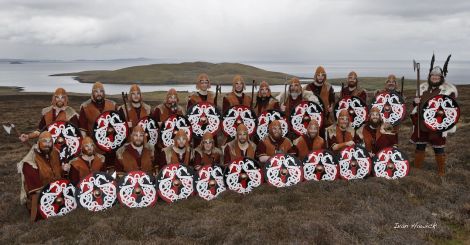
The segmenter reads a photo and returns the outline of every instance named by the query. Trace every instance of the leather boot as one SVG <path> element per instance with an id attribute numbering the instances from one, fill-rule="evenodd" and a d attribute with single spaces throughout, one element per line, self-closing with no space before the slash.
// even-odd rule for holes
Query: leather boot
<path id="1" fill-rule="evenodd" d="M 425 151 L 416 150 L 415 153 L 415 157 L 414 166 L 417 168 L 421 169 L 423 166 L 424 161 L 425 157 Z"/>
<path id="2" fill-rule="evenodd" d="M 446 154 L 437 154 L 436 153 L 435 158 L 437 165 L 438 175 L 440 176 L 444 176 L 445 174 L 446 156 Z"/>

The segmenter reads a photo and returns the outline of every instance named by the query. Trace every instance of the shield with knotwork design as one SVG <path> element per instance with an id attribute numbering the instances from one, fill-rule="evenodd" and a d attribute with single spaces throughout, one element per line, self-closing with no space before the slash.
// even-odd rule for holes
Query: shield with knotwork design
<path id="1" fill-rule="evenodd" d="M 270 133 L 268 131 L 269 125 L 272 121 L 277 120 L 280 122 L 282 131 L 282 135 L 283 137 L 287 134 L 289 129 L 289 125 L 287 122 L 286 118 L 283 113 L 277 110 L 269 110 L 262 113 L 258 116 L 257 121 L 256 135 L 260 142 L 261 141 Z"/>
<path id="2" fill-rule="evenodd" d="M 367 151 L 363 147 L 356 145 L 347 147 L 340 152 L 340 161 L 339 159 L 340 174 L 341 178 L 348 180 L 357 179 L 362 179 L 369 175 L 372 169 L 372 165 L 371 160 Z"/>
<path id="3" fill-rule="evenodd" d="M 112 207 L 116 203 L 117 197 L 117 189 L 116 182 L 112 176 L 104 172 L 94 172 L 96 173 L 91 173 L 81 180 L 77 186 L 78 188 L 78 192 L 77 199 L 81 207 L 93 212 L 105 210 Z"/>
<path id="4" fill-rule="evenodd" d="M 238 193 L 245 194 L 250 193 L 255 188 L 261 185 L 263 181 L 262 171 L 258 162 L 252 159 L 246 157 L 244 158 L 240 158 L 233 161 L 225 168 L 224 173 L 225 180 L 228 188 L 229 189 Z"/>
<path id="5" fill-rule="evenodd" d="M 159 134 L 158 131 L 159 131 L 157 123 L 154 119 L 149 116 L 148 116 L 139 120 L 138 124 L 136 125 L 140 125 L 144 130 L 147 138 L 147 143 L 152 145 L 156 145 L 158 141 Z"/>
<path id="6" fill-rule="evenodd" d="M 399 93 L 395 92 L 384 92 L 377 95 L 371 104 L 371 108 L 375 107 L 380 110 L 381 116 L 383 121 L 390 124 L 394 126 L 398 125 L 404 119 L 406 114 L 406 110 L 405 101 Z"/>
<path id="7" fill-rule="evenodd" d="M 341 110 L 345 109 L 348 111 L 350 118 L 351 126 L 355 129 L 361 127 L 364 122 L 366 122 L 368 115 L 368 109 L 366 103 L 359 98 L 360 97 L 352 96 L 347 96 L 342 99 L 336 103 L 335 108 L 335 112 L 334 114 L 336 121 Z"/>
<path id="8" fill-rule="evenodd" d="M 445 95 L 437 95 L 425 101 L 422 110 L 422 117 L 425 125 L 429 130 L 437 132 L 442 132 L 446 131 L 450 129 L 456 125 L 459 119 L 460 115 L 460 108 L 455 99 L 449 96 Z"/>
<path id="9" fill-rule="evenodd" d="M 382 177 L 388 179 L 395 179 L 402 178 L 408 175 L 410 166 L 408 159 L 404 153 L 398 149 L 393 147 L 383 148 L 378 154 L 376 154 L 373 159 L 373 167 L 375 177 Z"/>
<path id="10" fill-rule="evenodd" d="M 218 195 L 226 190 L 224 179 L 223 170 L 220 166 L 207 164 L 201 167 L 197 173 L 196 184 L 196 189 L 199 196 L 204 199 L 209 201 L 217 197 Z"/>
<path id="11" fill-rule="evenodd" d="M 234 138 L 236 135 L 236 129 L 239 124 L 243 124 L 247 127 L 250 138 L 256 131 L 256 115 L 252 109 L 246 106 L 241 105 L 237 105 L 232 107 L 225 112 L 222 123 L 222 128 L 225 135 Z"/>
<path id="12" fill-rule="evenodd" d="M 74 185 L 68 180 L 62 179 L 64 180 L 58 180 L 45 185 L 40 194 L 39 201 L 39 209 L 41 216 L 45 219 L 56 216 L 62 216 L 67 214 L 76 209 L 78 205 L 75 197 L 76 193 L 76 189 Z"/>
<path id="13" fill-rule="evenodd" d="M 324 119 L 323 106 L 314 102 L 308 101 L 303 101 L 294 108 L 292 109 L 291 113 L 291 117 L 290 121 L 293 132 L 299 136 L 303 135 L 307 133 L 307 126 L 311 120 L 317 120 L 319 127 L 322 127 Z"/>
<path id="14" fill-rule="evenodd" d="M 172 203 L 176 201 L 189 198 L 194 192 L 195 188 L 194 173 L 192 169 L 187 167 L 184 164 L 175 163 L 169 164 L 163 167 L 157 177 L 158 194 L 165 202 Z"/>
<path id="15" fill-rule="evenodd" d="M 187 113 L 187 117 L 191 125 L 193 135 L 201 139 L 204 134 L 208 132 L 215 136 L 219 130 L 221 121 L 219 116 L 221 116 L 216 107 L 212 104 L 208 102 L 199 102 L 190 108 Z"/>
<path id="16" fill-rule="evenodd" d="M 118 182 L 118 199 L 121 204 L 127 207 L 132 208 L 140 208 L 152 206 L 155 204 L 158 198 L 157 193 L 155 186 L 155 178 L 142 171 L 131 171 L 122 177 Z"/>
<path id="17" fill-rule="evenodd" d="M 303 173 L 302 162 L 298 160 L 298 159 L 287 154 L 276 154 L 269 159 L 266 163 L 264 167 L 265 181 L 269 184 L 279 188 L 284 187 L 292 186 L 302 181 L 303 179 Z"/>
<path id="18" fill-rule="evenodd" d="M 321 181 L 319 180 L 331 181 L 336 180 L 339 176 L 339 166 L 336 158 L 331 151 L 323 149 L 318 149 L 320 150 L 315 150 L 308 154 L 305 158 L 303 162 L 304 168 L 304 178 L 308 180 Z"/>
<path id="19" fill-rule="evenodd" d="M 129 131 L 127 123 L 123 117 L 119 113 L 115 111 L 107 111 L 100 114 L 95 121 L 93 129 L 93 136 L 96 143 L 99 148 L 105 152 L 109 152 L 114 151 L 121 147 L 126 141 Z"/>
<path id="20" fill-rule="evenodd" d="M 58 150 L 61 162 L 67 162 L 73 158 L 77 156 L 80 151 L 81 138 L 81 134 L 78 128 L 72 124 L 68 122 L 61 121 L 57 121 L 47 126 L 47 130 L 51 133 L 54 144 L 54 147 Z"/>
<path id="21" fill-rule="evenodd" d="M 165 147 L 166 147 L 170 146 L 174 144 L 174 140 L 173 139 L 178 130 L 181 129 L 185 131 L 189 141 L 190 141 L 192 136 L 191 125 L 187 118 L 183 116 L 176 115 L 172 115 L 168 117 L 168 119 L 163 122 L 161 126 L 160 135 L 161 135 L 161 139 Z"/>

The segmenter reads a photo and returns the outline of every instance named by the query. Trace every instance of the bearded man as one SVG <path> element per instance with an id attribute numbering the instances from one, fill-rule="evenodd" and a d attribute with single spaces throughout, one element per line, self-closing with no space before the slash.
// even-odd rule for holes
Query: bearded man
<path id="1" fill-rule="evenodd" d="M 400 92 L 398 89 L 398 85 L 396 80 L 396 76 L 394 74 L 390 74 L 385 82 L 385 87 L 382 89 L 376 91 L 375 96 L 382 93 L 396 93 L 400 94 Z"/>
<path id="2" fill-rule="evenodd" d="M 271 91 L 269 85 L 266 81 L 262 81 L 259 86 L 259 88 L 256 99 L 256 103 L 254 107 L 254 111 L 258 116 L 264 112 L 268 111 L 269 110 L 280 110 L 280 108 L 279 101 L 272 96 Z"/>
<path id="3" fill-rule="evenodd" d="M 341 99 L 348 96 L 354 96 L 358 97 L 365 103 L 367 103 L 367 92 L 366 90 L 359 86 L 359 82 L 357 73 L 353 71 L 351 71 L 348 75 L 347 81 L 347 85 L 341 88 Z"/>
<path id="4" fill-rule="evenodd" d="M 312 101 L 316 103 L 319 103 L 318 97 L 314 95 L 312 91 L 303 90 L 299 79 L 295 77 L 289 80 L 289 85 L 287 93 L 288 94 L 282 93 L 278 96 L 278 99 L 281 103 L 280 107 L 282 111 L 286 114 L 287 120 L 290 123 L 290 116 L 292 109 L 304 101 Z"/>
<path id="5" fill-rule="evenodd" d="M 348 112 L 346 109 L 342 109 L 339 113 L 339 115 L 337 118 L 337 122 L 326 129 L 327 137 L 327 142 L 333 152 L 337 154 L 347 147 L 352 146 L 356 144 L 361 142 L 361 140 L 354 129 L 350 124 L 350 117 Z"/>
<path id="6" fill-rule="evenodd" d="M 277 154 L 282 154 L 293 153 L 293 145 L 291 141 L 286 137 L 282 137 L 282 129 L 281 124 L 278 120 L 274 120 L 269 124 L 268 129 L 269 133 L 267 137 L 257 145 L 256 156 L 259 160 L 263 164 L 267 162 L 269 158 Z"/>
<path id="7" fill-rule="evenodd" d="M 203 73 L 199 74 L 196 80 L 196 87 L 197 91 L 190 94 L 189 99 L 188 97 L 187 110 L 188 110 L 194 105 L 200 102 L 208 102 L 212 104 L 214 104 L 214 100 L 215 96 L 214 92 L 208 90 L 211 86 L 211 82 L 207 74 Z"/>
<path id="8" fill-rule="evenodd" d="M 206 132 L 203 136 L 201 142 L 199 146 L 195 148 L 194 155 L 194 159 L 192 164 L 197 172 L 203 165 L 210 165 L 217 164 L 217 165 L 222 163 L 222 151 L 216 147 L 214 139 L 212 133 Z"/>
<path id="9" fill-rule="evenodd" d="M 248 128 L 243 124 L 239 124 L 236 131 L 236 138 L 231 141 L 224 146 L 224 165 L 227 166 L 233 161 L 240 158 L 247 157 L 254 159 L 256 150 L 256 146 L 249 138 Z"/>
<path id="10" fill-rule="evenodd" d="M 224 96 L 223 101 L 223 114 L 233 106 L 239 105 L 243 105 L 249 107 L 251 107 L 251 96 L 247 95 L 243 92 L 246 88 L 244 79 L 239 75 L 235 75 L 232 81 L 232 92 L 229 93 Z"/>
<path id="11" fill-rule="evenodd" d="M 323 66 L 318 66 L 315 71 L 314 77 L 314 81 L 306 86 L 305 90 L 313 92 L 316 96 L 320 98 L 323 104 L 323 110 L 325 113 L 325 127 L 331 126 L 334 122 L 333 115 L 333 109 L 335 102 L 335 96 L 333 86 L 327 82 L 327 74 Z"/>
<path id="12" fill-rule="evenodd" d="M 307 134 L 299 136 L 298 138 L 294 140 L 293 144 L 295 148 L 297 156 L 299 160 L 303 160 L 310 153 L 315 150 L 324 149 L 325 147 L 325 142 L 323 138 L 319 134 L 319 126 L 317 120 L 311 120 L 307 127 Z"/>
<path id="13" fill-rule="evenodd" d="M 163 149 L 163 153 L 160 158 L 161 158 L 158 162 L 160 170 L 163 166 L 163 164 L 168 164 L 179 163 L 184 165 L 189 166 L 193 158 L 192 151 L 189 145 L 189 140 L 187 135 L 185 131 L 181 129 L 179 129 L 176 134 L 174 138 L 174 144 Z"/>
<path id="14" fill-rule="evenodd" d="M 84 178 L 91 173 L 101 171 L 105 171 L 106 169 L 104 164 L 105 158 L 103 155 L 96 153 L 94 141 L 88 136 L 83 139 L 81 145 L 81 154 L 77 157 L 73 159 L 69 162 L 71 166 L 69 176 L 70 179 L 73 184 L 76 185 Z"/>
<path id="15" fill-rule="evenodd" d="M 19 138 L 22 142 L 26 142 L 27 140 L 37 138 L 42 130 L 46 129 L 47 126 L 55 122 L 59 121 L 63 121 L 71 123 L 75 126 L 79 125 L 78 119 L 78 115 L 74 109 L 68 105 L 68 97 L 65 89 L 61 88 L 57 88 L 54 93 L 52 97 L 52 101 L 50 106 L 43 108 L 41 113 L 42 115 L 37 130 L 34 131 L 28 134 L 22 134 Z"/>
<path id="16" fill-rule="evenodd" d="M 144 129 L 139 125 L 138 125 L 133 128 L 130 139 L 131 139 L 130 143 L 127 143 L 117 150 L 116 155 L 119 162 L 122 166 L 124 172 L 139 171 L 143 171 L 150 175 L 155 175 L 155 170 L 153 165 L 154 159 L 153 147 L 146 145 L 144 141 L 145 133 Z"/>
<path id="17" fill-rule="evenodd" d="M 128 96 L 128 101 L 127 105 L 121 105 L 118 109 L 120 114 L 124 116 L 130 128 L 135 127 L 141 119 L 151 115 L 151 106 L 143 102 L 141 91 L 139 85 L 133 84 L 130 88 Z M 125 110 L 127 106 L 127 111 Z"/>
<path id="18" fill-rule="evenodd" d="M 177 91 L 173 88 L 167 92 L 167 93 L 165 102 L 155 107 L 154 111 L 152 115 L 153 119 L 157 122 L 158 122 L 159 126 L 172 115 L 178 115 L 182 116 L 186 113 L 185 112 L 184 108 L 179 105 L 178 104 L 179 100 Z"/>

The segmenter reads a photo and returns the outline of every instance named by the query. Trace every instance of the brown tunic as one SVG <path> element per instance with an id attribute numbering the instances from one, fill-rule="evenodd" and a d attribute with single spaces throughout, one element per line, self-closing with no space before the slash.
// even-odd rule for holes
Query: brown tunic
<path id="1" fill-rule="evenodd" d="M 273 156 L 278 153 L 291 153 L 291 150 L 293 146 L 291 141 L 287 138 L 286 137 L 282 137 L 279 141 L 274 141 L 271 136 L 267 136 L 263 141 L 258 144 L 256 151 L 256 156 L 259 160 L 259 157 L 264 156 Z"/>
<path id="2" fill-rule="evenodd" d="M 306 90 L 308 91 L 312 91 L 316 96 L 320 98 L 324 106 L 324 111 L 327 112 L 326 119 L 327 117 L 327 121 L 326 125 L 329 126 L 334 123 L 333 122 L 333 116 L 332 114 L 330 115 L 328 108 L 335 103 L 335 99 L 334 90 L 332 86 L 327 82 L 323 82 L 322 86 L 318 86 L 313 83 L 311 83 L 306 86 Z"/>
<path id="3" fill-rule="evenodd" d="M 70 161 L 71 167 L 69 176 L 72 182 L 72 183 L 76 184 L 85 177 L 92 172 L 105 171 L 104 164 L 105 159 L 103 155 L 99 154 L 95 154 L 93 160 L 90 161 L 90 162 L 82 158 L 81 156 L 73 159 Z"/>
<path id="4" fill-rule="evenodd" d="M 273 97 L 262 99 L 259 97 L 257 97 L 257 100 L 254 110 L 258 116 L 264 112 L 268 111 L 269 110 L 280 110 L 280 105 L 277 99 L 273 98 Z"/>
<path id="5" fill-rule="evenodd" d="M 150 146 L 146 145 L 143 146 L 141 154 L 135 149 L 134 149 L 130 143 L 126 143 L 126 144 L 117 150 L 116 154 L 117 158 L 120 163 L 123 167 L 124 172 L 137 171 L 143 171 L 150 175 L 154 174 L 153 157 L 153 151 Z"/>
<path id="6" fill-rule="evenodd" d="M 395 135 L 393 134 L 382 134 L 380 128 L 372 128 L 369 124 L 365 124 L 359 129 L 358 130 L 358 135 L 362 134 L 362 138 L 364 142 L 366 150 L 370 153 L 376 154 L 381 150 L 387 147 L 391 147 L 398 144 L 397 139 Z"/>
<path id="7" fill-rule="evenodd" d="M 202 95 L 197 92 L 194 92 L 189 96 L 187 105 L 187 109 L 188 111 L 190 107 L 200 102 L 202 102 L 206 101 L 212 104 L 214 104 L 214 100 L 215 96 L 213 92 L 211 91 L 206 91 L 208 92 L 207 95 Z"/>
<path id="8" fill-rule="evenodd" d="M 294 144 L 296 151 L 296 152 L 298 159 L 302 161 L 309 153 L 315 150 L 322 149 L 326 148 L 325 147 L 325 142 L 323 138 L 317 135 L 316 137 L 312 139 L 308 136 L 306 135 L 302 135 L 295 139 L 293 144 Z"/>
<path id="9" fill-rule="evenodd" d="M 57 150 L 53 149 L 49 155 L 42 154 L 37 148 L 36 146 L 33 146 L 32 152 L 27 154 L 33 154 L 28 157 L 29 159 L 25 158 L 22 167 L 22 173 L 24 177 L 24 185 L 26 193 L 34 192 L 40 189 L 45 185 L 51 182 L 62 178 L 62 174 L 63 174 L 59 157 L 59 153 Z"/>
<path id="10" fill-rule="evenodd" d="M 127 120 L 125 121 L 128 121 L 132 123 L 132 127 L 136 126 L 137 124 L 141 119 L 151 115 L 151 108 L 148 104 L 144 103 L 141 103 L 141 106 L 138 108 L 133 107 L 130 103 L 127 106 L 127 114 L 125 111 L 125 107 L 126 106 L 122 105 L 118 108 L 119 112 L 125 116 Z"/>
<path id="11" fill-rule="evenodd" d="M 155 109 L 152 115 L 152 118 L 157 122 L 163 122 L 168 119 L 171 115 L 180 115 L 180 116 L 184 115 L 185 112 L 183 108 L 182 107 L 178 105 L 176 111 L 174 111 L 165 104 L 159 104 Z"/>
<path id="12" fill-rule="evenodd" d="M 116 106 L 115 102 L 111 101 L 112 100 L 105 99 L 104 103 L 100 104 L 98 104 L 92 100 L 90 99 L 82 103 L 82 104 L 80 108 L 79 125 L 80 129 L 86 132 L 88 134 L 86 135 L 91 135 L 96 118 L 102 113 L 106 111 L 109 111 L 116 110 Z"/>
<path id="13" fill-rule="evenodd" d="M 202 166 L 204 165 L 221 164 L 222 154 L 221 150 L 218 148 L 214 148 L 211 153 L 212 154 L 206 154 L 206 153 L 202 151 L 201 147 L 197 147 L 195 150 L 194 155 L 194 160 L 192 165 L 194 166 L 198 166 L 198 165 Z"/>
<path id="14" fill-rule="evenodd" d="M 343 87 L 341 91 L 341 98 L 343 98 L 349 96 L 355 96 L 360 98 L 365 103 L 367 103 L 367 92 L 362 88 L 358 86 L 352 91 L 351 92 L 347 86 L 345 87 Z"/>
<path id="15" fill-rule="evenodd" d="M 340 148 L 336 151 L 333 152 L 338 153 L 342 150 L 347 147 L 345 143 L 349 141 L 353 141 L 357 144 L 361 142 L 360 138 L 352 127 L 349 127 L 345 130 L 347 131 L 343 131 L 335 124 L 326 129 L 328 137 L 328 143 L 331 150 L 333 150 L 333 146 L 337 144 L 340 144 Z"/>
<path id="16" fill-rule="evenodd" d="M 253 142 L 249 141 L 248 140 L 249 147 L 244 151 L 241 150 L 238 144 L 238 140 L 234 139 L 225 145 L 224 150 L 224 165 L 229 165 L 233 160 L 245 157 L 248 157 L 254 159 L 255 156 L 256 146 Z"/>
<path id="17" fill-rule="evenodd" d="M 223 99 L 223 112 L 225 115 L 225 112 L 233 106 L 240 105 L 251 107 L 251 96 L 249 96 L 244 93 L 243 92 L 241 97 L 239 97 L 233 92 L 229 92 Z"/>
<path id="18" fill-rule="evenodd" d="M 78 127 L 79 123 L 78 119 L 78 115 L 74 109 L 68 105 L 64 110 L 60 110 L 59 113 L 56 113 L 56 109 L 52 106 L 50 106 L 42 109 L 42 117 L 38 127 L 39 130 L 42 130 L 47 126 L 55 122 L 60 121 L 70 122 L 73 125 Z"/>

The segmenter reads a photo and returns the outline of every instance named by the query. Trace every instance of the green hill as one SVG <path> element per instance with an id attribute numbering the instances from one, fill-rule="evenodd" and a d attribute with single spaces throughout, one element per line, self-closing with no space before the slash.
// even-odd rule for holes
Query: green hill
<path id="1" fill-rule="evenodd" d="M 96 81 L 100 81 L 104 83 L 115 84 L 128 84 L 132 83 L 145 84 L 190 84 L 195 82 L 198 74 L 203 73 L 207 73 L 212 81 L 212 82 L 224 84 L 231 84 L 232 78 L 237 74 L 242 75 L 247 83 L 253 80 L 261 81 L 266 79 L 271 84 L 284 84 L 286 79 L 293 75 L 277 72 L 268 71 L 251 66 L 237 63 L 219 63 L 197 62 L 186 62 L 177 64 L 155 64 L 129 67 L 112 71 L 102 70 L 83 71 L 81 72 L 56 74 L 51 76 L 75 76 L 79 82 L 88 83 L 92 83 Z"/>

